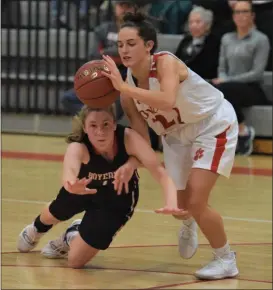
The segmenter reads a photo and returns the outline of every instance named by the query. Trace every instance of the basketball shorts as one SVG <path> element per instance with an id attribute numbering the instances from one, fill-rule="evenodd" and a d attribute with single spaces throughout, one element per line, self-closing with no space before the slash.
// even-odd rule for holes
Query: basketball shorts
<path id="1" fill-rule="evenodd" d="M 119 195 L 115 192 L 110 193 L 111 198 L 107 197 L 107 193 L 103 193 L 101 197 L 99 192 L 95 195 L 78 195 L 69 193 L 63 187 L 54 201 L 50 204 L 49 209 L 50 213 L 58 220 L 63 221 L 70 219 L 75 215 L 85 211 L 82 221 L 79 227 L 79 234 L 86 243 L 92 247 L 100 250 L 104 250 L 108 248 L 118 231 L 127 223 L 134 213 L 134 209 L 138 201 L 139 191 L 137 182 L 136 182 L 132 191 L 127 194 Z"/>
<path id="2" fill-rule="evenodd" d="M 236 115 L 232 106 L 225 98 L 216 113 L 197 123 L 187 125 L 178 130 L 167 135 L 162 138 L 164 161 L 167 171 L 174 181 L 178 190 L 184 190 L 186 187 L 191 168 L 199 168 L 209 170 L 229 178 L 233 166 L 238 136 L 238 124 Z"/>

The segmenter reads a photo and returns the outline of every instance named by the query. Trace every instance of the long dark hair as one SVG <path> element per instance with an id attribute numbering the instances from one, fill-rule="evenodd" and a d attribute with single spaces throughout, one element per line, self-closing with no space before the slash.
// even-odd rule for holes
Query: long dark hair
<path id="1" fill-rule="evenodd" d="M 128 12 L 123 16 L 122 23 L 120 29 L 127 27 L 129 27 L 137 29 L 138 33 L 138 35 L 142 38 L 145 43 L 150 40 L 154 41 L 154 45 L 150 52 L 152 55 L 156 50 L 158 45 L 157 34 L 156 30 L 152 23 L 148 21 L 147 17 L 142 13 L 140 12 L 132 13 Z"/>

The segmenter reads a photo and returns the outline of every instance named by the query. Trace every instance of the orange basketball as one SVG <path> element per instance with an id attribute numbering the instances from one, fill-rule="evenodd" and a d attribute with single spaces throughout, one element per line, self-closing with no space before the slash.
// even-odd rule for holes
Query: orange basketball
<path id="1" fill-rule="evenodd" d="M 75 75 L 74 80 L 74 86 L 75 92 L 78 98 L 85 104 L 92 108 L 101 108 L 109 106 L 114 103 L 119 96 L 119 92 L 113 86 L 111 80 L 101 74 L 102 71 L 109 72 L 109 70 L 106 64 L 103 60 L 95 60 L 86 63 L 79 68 Z"/>

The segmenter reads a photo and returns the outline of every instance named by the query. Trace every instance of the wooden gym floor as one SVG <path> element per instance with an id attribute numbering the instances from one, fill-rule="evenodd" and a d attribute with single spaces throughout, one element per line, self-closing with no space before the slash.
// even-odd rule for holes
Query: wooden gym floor
<path id="1" fill-rule="evenodd" d="M 17 237 L 24 226 L 32 222 L 46 203 L 53 199 L 59 190 L 62 166 L 61 161 L 66 146 L 62 138 L 13 135 L 3 135 L 2 136 L 2 289 L 149 289 L 272 289 L 272 156 L 237 157 L 232 176 L 229 180 L 220 178 L 212 194 L 210 202 L 223 216 L 230 243 L 237 253 L 240 276 L 236 279 L 230 279 L 215 281 L 198 281 L 193 277 L 193 272 L 211 259 L 211 251 L 204 236 L 200 234 L 200 246 L 195 256 L 187 261 L 179 257 L 177 247 L 177 234 L 181 223 L 169 216 L 154 215 L 153 210 L 162 205 L 162 197 L 158 186 L 144 168 L 140 171 L 141 181 L 141 194 L 137 210 L 132 219 L 118 235 L 109 249 L 101 252 L 83 270 L 74 270 L 66 267 L 66 260 L 49 260 L 40 256 L 39 251 L 47 241 L 60 235 L 72 220 L 58 225 L 43 238 L 35 251 L 27 254 L 18 253 L 16 247 Z"/>

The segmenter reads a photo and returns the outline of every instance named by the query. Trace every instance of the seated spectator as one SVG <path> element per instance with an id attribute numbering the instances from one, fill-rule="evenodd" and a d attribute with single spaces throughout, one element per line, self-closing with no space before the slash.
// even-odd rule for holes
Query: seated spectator
<path id="1" fill-rule="evenodd" d="M 255 19 L 258 30 L 264 33 L 269 39 L 270 44 L 271 48 L 270 50 L 269 57 L 266 68 L 267 71 L 272 71 L 273 67 L 272 53 L 273 37 L 273 28 L 272 24 L 273 14 L 273 0 L 251 0 L 253 1 L 253 5 L 256 17 Z"/>
<path id="2" fill-rule="evenodd" d="M 258 30 L 265 34 L 269 39 L 271 46 L 269 57 L 266 68 L 267 71 L 272 71 L 272 51 L 273 29 L 272 23 L 273 15 L 273 0 L 252 0 L 253 10 L 255 13 L 255 19 L 256 25 Z M 230 7 L 234 7 L 236 0 L 229 0 Z"/>
<path id="3" fill-rule="evenodd" d="M 220 38 L 211 34 L 211 28 L 213 21 L 213 13 L 209 10 L 202 7 L 194 7 L 190 13 L 188 22 L 189 34 L 186 34 L 180 43 L 176 51 L 175 55 L 188 65 L 188 67 L 205 79 L 212 79 L 217 77 L 217 72 L 219 55 L 220 47 Z"/>
<path id="4" fill-rule="evenodd" d="M 235 26 L 233 21 L 232 20 L 232 12 L 229 6 L 228 0 L 206 0 L 208 1 L 202 0 L 191 0 L 193 5 L 196 6 L 200 6 L 213 12 L 214 18 L 211 30 L 211 32 L 221 38 L 225 33 L 234 31 L 235 30 Z"/>
<path id="5" fill-rule="evenodd" d="M 233 10 L 233 17 L 236 27 L 236 32 L 228 33 L 224 35 L 221 42 L 221 46 L 218 73 L 218 78 L 212 80 L 212 82 L 219 90 L 223 92 L 226 99 L 230 101 L 236 111 L 239 124 L 239 128 L 238 153 L 244 155 L 251 155 L 253 148 L 253 140 L 255 136 L 254 128 L 247 126 L 244 122 L 244 116 L 241 108 L 257 105 L 267 104 L 266 96 L 260 85 L 263 78 L 264 71 L 266 66 L 269 52 L 269 42 L 267 37 L 256 29 L 254 25 L 254 16 L 251 1 L 246 0 L 236 1 Z"/>

